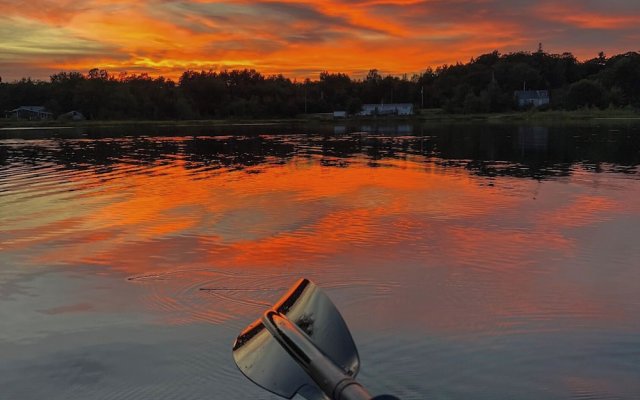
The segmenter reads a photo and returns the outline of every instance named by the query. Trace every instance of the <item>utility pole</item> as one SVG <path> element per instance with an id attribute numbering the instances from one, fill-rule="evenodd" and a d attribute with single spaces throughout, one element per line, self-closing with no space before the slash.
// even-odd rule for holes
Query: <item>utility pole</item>
<path id="1" fill-rule="evenodd" d="M 422 86 L 421 89 L 421 109 L 424 109 L 424 86 Z"/>
<path id="2" fill-rule="evenodd" d="M 304 114 L 307 114 L 307 85 L 305 82 L 304 91 Z"/>

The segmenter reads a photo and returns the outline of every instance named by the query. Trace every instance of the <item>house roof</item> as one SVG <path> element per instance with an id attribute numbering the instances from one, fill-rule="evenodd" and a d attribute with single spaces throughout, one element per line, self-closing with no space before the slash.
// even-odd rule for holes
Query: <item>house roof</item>
<path id="1" fill-rule="evenodd" d="M 380 107 L 389 108 L 410 107 L 414 107 L 412 103 L 389 103 L 387 104 L 363 104 L 362 108 L 363 107 L 369 107 L 373 108 L 375 107 L 382 108 Z"/>
<path id="2" fill-rule="evenodd" d="M 53 114 L 49 112 L 48 112 L 45 107 L 39 106 L 22 106 L 10 111 L 11 112 L 26 111 L 30 112 L 48 114 Z"/>

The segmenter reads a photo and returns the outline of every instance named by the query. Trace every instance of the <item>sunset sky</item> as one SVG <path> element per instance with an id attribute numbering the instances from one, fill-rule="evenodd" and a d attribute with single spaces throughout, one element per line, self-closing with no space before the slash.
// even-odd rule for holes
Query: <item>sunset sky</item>
<path id="1" fill-rule="evenodd" d="M 280 73 L 297 78 L 317 78 L 319 71 L 344 72 L 359 78 L 372 68 L 394 74 L 419 72 L 428 67 L 459 61 L 466 62 L 473 56 L 497 49 L 503 52 L 518 50 L 535 50 L 541 41 L 548 52 L 571 51 L 581 59 L 594 57 L 600 50 L 610 54 L 640 50 L 640 2 L 636 0 L 439 0 L 414 1 L 410 0 L 226 1 L 184 0 L 32 0 L 28 1 L 0 0 L 0 76 L 6 81 L 23 77 L 46 78 L 52 73 L 64 70 L 87 71 L 95 66 L 114 72 L 147 73 L 175 77 L 187 69 L 253 68 L 265 73 Z"/>

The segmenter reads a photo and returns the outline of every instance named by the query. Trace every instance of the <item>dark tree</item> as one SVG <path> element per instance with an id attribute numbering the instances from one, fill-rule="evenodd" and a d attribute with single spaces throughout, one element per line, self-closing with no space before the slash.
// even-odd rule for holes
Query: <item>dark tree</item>
<path id="1" fill-rule="evenodd" d="M 605 89 L 597 82 L 585 79 L 572 84 L 569 88 L 567 99 L 568 107 L 574 109 L 580 107 L 598 107 L 602 108 L 606 106 L 607 102 L 606 93 Z"/>
<path id="2" fill-rule="evenodd" d="M 430 68 L 412 77 L 385 75 L 373 68 L 361 79 L 355 79 L 345 74 L 325 71 L 320 74 L 318 80 L 293 81 L 281 75 L 266 76 L 254 70 L 185 71 L 177 83 L 162 77 L 153 78 L 145 74 L 127 74 L 111 75 L 105 69 L 94 68 L 86 74 L 75 72 L 61 72 L 51 76 L 47 82 L 27 78 L 9 83 L 0 81 L 0 112 L 26 105 L 44 105 L 57 115 L 73 110 L 82 112 L 89 119 L 189 119 L 290 117 L 305 113 L 327 113 L 336 110 L 346 110 L 353 114 L 357 113 L 365 103 L 413 103 L 416 107 L 441 108 L 448 112 L 459 113 L 498 112 L 515 110 L 514 91 L 525 89 L 550 91 L 552 109 L 574 109 L 580 107 L 640 107 L 640 53 L 632 52 L 608 57 L 603 53 L 581 63 L 571 53 L 549 54 L 541 49 L 535 52 L 520 52 L 501 54 L 496 51 L 473 58 L 469 62 Z"/>

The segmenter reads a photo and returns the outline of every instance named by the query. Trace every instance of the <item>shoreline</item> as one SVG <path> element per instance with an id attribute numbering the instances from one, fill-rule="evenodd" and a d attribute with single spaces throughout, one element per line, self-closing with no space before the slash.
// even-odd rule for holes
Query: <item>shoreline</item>
<path id="1" fill-rule="evenodd" d="M 73 122 L 52 120 L 38 121 L 28 121 L 0 120 L 0 131 L 8 131 L 48 129 L 55 130 L 89 127 L 122 127 L 133 126 L 182 127 L 215 126 L 260 126 L 292 124 L 329 124 L 375 123 L 377 124 L 394 123 L 546 123 L 625 122 L 640 122 L 640 111 L 628 110 L 588 110 L 566 111 L 532 111 L 501 113 L 471 114 L 455 114 L 445 113 L 440 110 L 423 110 L 420 114 L 411 116 L 363 117 L 333 118 L 331 114 L 312 114 L 288 118 L 267 118 L 251 119 L 247 118 L 229 119 L 166 120 L 89 120 Z"/>

